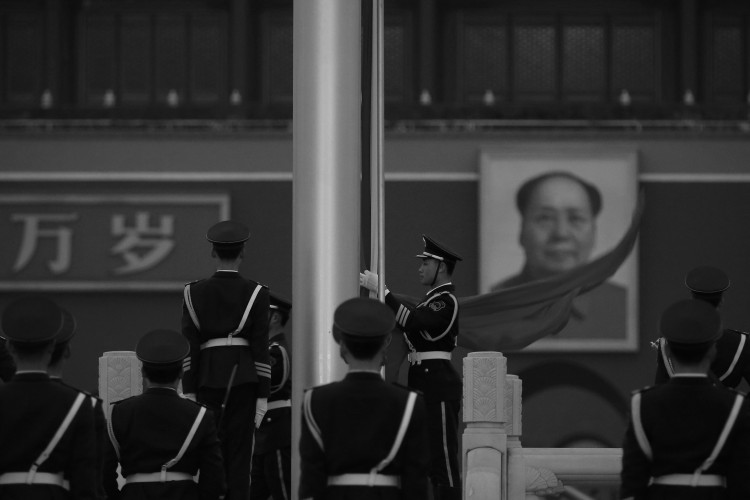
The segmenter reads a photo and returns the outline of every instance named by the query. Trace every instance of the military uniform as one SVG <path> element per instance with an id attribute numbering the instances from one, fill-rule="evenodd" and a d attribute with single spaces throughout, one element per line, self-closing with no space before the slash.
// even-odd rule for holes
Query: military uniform
<path id="1" fill-rule="evenodd" d="M 723 330 L 722 336 L 716 343 L 716 355 L 710 370 L 711 376 L 727 387 L 737 388 L 743 379 L 750 383 L 750 341 L 748 333 L 728 328 Z M 694 298 L 708 302 L 718 308 L 723 298 L 723 293 L 730 287 L 730 280 L 724 272 L 717 268 L 709 266 L 699 266 L 688 272 L 685 279 L 685 284 Z M 657 366 L 655 378 L 655 384 L 663 383 L 673 375 L 672 367 L 663 347 L 664 339 L 660 338 L 653 344 L 657 351 Z"/>
<path id="2" fill-rule="evenodd" d="M 24 362 L 18 360 L 18 370 L 12 380 L 0 387 L 0 492 L 2 500 L 69 499 L 86 500 L 99 498 L 96 468 L 96 441 L 93 411 L 87 411 L 87 396 L 50 378 L 46 372 L 25 369 Z M 7 306 L 2 317 L 2 333 L 15 346 L 36 352 L 43 361 L 45 347 L 50 345 L 63 326 L 63 317 L 61 309 L 49 299 L 33 296 L 16 300 Z"/>
<path id="3" fill-rule="evenodd" d="M 107 425 L 103 410 L 103 401 L 98 397 L 65 383 L 62 379 L 61 374 L 56 371 L 61 372 L 65 354 L 71 340 L 77 331 L 75 318 L 68 310 L 61 308 L 64 318 L 64 326 L 55 339 L 55 347 L 49 369 L 50 378 L 85 395 L 86 399 L 83 409 L 89 409 L 93 414 L 96 442 L 96 460 L 97 482 L 100 487 L 100 495 L 103 499 L 105 495 L 103 490 L 102 471 L 105 444 L 108 440 L 107 435 Z"/>
<path id="4" fill-rule="evenodd" d="M 213 412 L 202 405 L 181 397 L 173 387 L 158 386 L 145 388 L 144 394 L 113 403 L 108 430 L 110 439 L 104 467 L 104 486 L 109 499 L 142 499 L 217 500 L 223 497 L 226 487 L 221 453 Z M 189 351 L 189 344 L 179 333 L 162 330 L 147 333 L 139 342 L 135 353 L 144 365 L 161 366 L 180 364 Z M 118 462 L 126 482 L 121 491 L 118 492 L 116 471 Z"/>
<path id="5" fill-rule="evenodd" d="M 5 382 L 9 381 L 13 376 L 16 370 L 15 363 L 12 357 L 9 353 L 7 349 L 6 344 L 4 340 L 0 339 L 0 381 Z"/>
<path id="6" fill-rule="evenodd" d="M 190 355 L 184 363 L 183 392 L 196 394 L 197 400 L 215 411 L 219 422 L 218 426 L 227 475 L 229 491 L 228 498 L 235 500 L 245 500 L 249 486 L 257 399 L 269 397 L 271 369 L 268 348 L 268 327 L 269 293 L 267 287 L 242 277 L 237 271 L 219 270 L 209 278 L 191 283 L 185 286 L 182 320 L 182 332 L 191 344 Z M 223 221 L 209 229 L 207 238 L 215 248 L 241 247 L 248 238 L 247 228 L 231 221 Z"/>
<path id="7" fill-rule="evenodd" d="M 281 332 L 269 338 L 269 349 L 271 369 L 271 385 L 267 411 L 261 424 L 255 434 L 255 445 L 252 465 L 250 499 L 267 500 L 269 496 L 275 500 L 286 500 L 291 498 L 291 429 L 292 425 L 291 408 L 291 364 L 290 353 L 285 334 Z M 292 303 L 272 293 L 270 297 L 270 309 L 279 311 L 288 318 Z"/>
<path id="8" fill-rule="evenodd" d="M 460 483 L 461 466 L 458 460 L 458 434 L 460 403 L 462 396 L 462 380 L 451 362 L 451 353 L 456 346 L 459 329 L 459 308 L 453 284 L 449 282 L 429 290 L 420 303 L 415 306 L 408 305 L 390 292 L 386 292 L 385 303 L 395 312 L 397 324 L 403 331 L 405 340 L 410 350 L 408 357 L 410 364 L 408 375 L 408 386 L 423 393 L 426 402 L 431 451 L 431 479 L 436 488 L 448 488 L 454 492 L 442 496 L 456 496 Z M 456 262 L 462 259 L 429 237 L 423 236 L 426 250 L 416 257 Z"/>
<path id="9" fill-rule="evenodd" d="M 750 499 L 750 477 L 747 473 L 750 468 L 750 410 L 743 394 L 714 383 L 705 373 L 689 373 L 681 371 L 661 385 L 635 392 L 631 402 L 631 415 L 623 446 L 623 466 L 621 476 L 621 497 L 634 500 L 657 499 L 671 500 L 738 499 Z M 672 305 L 662 314 L 661 327 L 666 341 L 685 349 L 707 342 L 713 342 L 720 331 L 718 313 L 703 301 L 687 300 Z"/>
<path id="10" fill-rule="evenodd" d="M 378 371 L 350 371 L 342 381 L 316 387 L 305 392 L 300 443 L 301 472 L 299 494 L 299 499 L 332 500 L 337 499 L 360 500 L 379 499 L 426 500 L 428 494 L 427 475 L 429 456 L 426 429 L 424 425 L 425 409 L 422 397 L 409 389 L 386 383 Z M 341 304 L 334 315 L 334 336 L 338 334 L 382 343 L 394 325 L 393 314 L 376 299 L 354 298 Z"/>

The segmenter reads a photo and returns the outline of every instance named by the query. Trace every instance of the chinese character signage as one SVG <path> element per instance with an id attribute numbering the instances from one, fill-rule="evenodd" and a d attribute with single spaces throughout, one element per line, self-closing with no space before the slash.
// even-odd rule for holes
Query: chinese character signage
<path id="1" fill-rule="evenodd" d="M 0 200 L 0 233 L 3 243 L 0 247 L 0 289 L 9 290 L 32 289 L 174 289 L 210 270 L 210 251 L 205 239 L 205 231 L 215 222 L 229 218 L 229 198 L 225 195 L 1 195 Z"/>

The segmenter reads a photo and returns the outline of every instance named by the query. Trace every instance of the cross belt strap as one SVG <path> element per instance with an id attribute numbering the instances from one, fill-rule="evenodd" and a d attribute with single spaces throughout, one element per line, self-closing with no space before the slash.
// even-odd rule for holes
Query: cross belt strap
<path id="1" fill-rule="evenodd" d="M 747 337 L 745 334 L 741 334 L 739 343 L 732 361 L 730 365 L 727 369 L 725 373 L 719 377 L 719 381 L 724 381 L 734 370 L 741 356 Z"/>
<path id="2" fill-rule="evenodd" d="M 346 486 L 393 487 L 400 488 L 401 482 L 400 476 L 376 474 L 374 475 L 367 473 L 351 473 L 327 477 L 327 483 L 330 486 Z"/>
<path id="3" fill-rule="evenodd" d="M 724 476 L 716 475 L 700 475 L 696 481 L 694 474 L 670 474 L 651 479 L 651 484 L 674 486 L 679 486 L 726 487 L 726 479 Z"/>
<path id="4" fill-rule="evenodd" d="M 77 414 L 87 396 L 79 392 L 71 407 L 51 440 L 43 451 L 38 457 L 27 473 L 26 484 L 34 484 L 34 478 L 37 473 L 38 468 L 45 462 L 54 450 L 57 445 Z"/>
<path id="5" fill-rule="evenodd" d="M 228 337 L 226 338 L 217 338 L 211 339 L 201 344 L 200 347 L 201 350 L 217 347 L 248 346 L 250 345 L 248 340 L 243 338 Z"/>
<path id="6" fill-rule="evenodd" d="M 137 473 L 129 475 L 125 480 L 126 484 L 137 483 L 151 483 L 179 481 L 194 481 L 194 477 L 188 473 L 178 472 L 167 472 L 164 474 L 161 472 L 154 472 L 152 473 Z"/>
<path id="7" fill-rule="evenodd" d="M 56 473 L 36 472 L 30 483 L 28 480 L 29 472 L 7 472 L 9 473 L 0 474 L 0 485 L 30 484 L 35 485 L 41 484 L 58 486 L 69 491 L 70 489 L 69 481 L 65 479 L 63 473 Z"/>
<path id="8" fill-rule="evenodd" d="M 189 446 L 206 412 L 206 407 L 201 407 L 188 434 L 185 439 L 178 453 L 174 458 L 163 465 L 160 474 L 160 481 L 163 482 L 167 481 L 168 469 L 175 465 L 182 457 Z"/>
<path id="9" fill-rule="evenodd" d="M 428 360 L 436 360 L 440 359 L 451 361 L 451 353 L 446 351 L 426 351 L 424 352 L 412 352 L 408 354 L 408 360 L 411 365 L 419 364 L 423 361 Z"/>

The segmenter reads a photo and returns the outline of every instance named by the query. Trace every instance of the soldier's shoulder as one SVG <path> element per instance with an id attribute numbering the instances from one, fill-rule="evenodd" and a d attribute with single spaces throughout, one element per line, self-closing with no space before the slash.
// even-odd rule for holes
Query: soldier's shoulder
<path id="1" fill-rule="evenodd" d="M 658 386 L 652 385 L 648 385 L 650 386 L 645 386 L 641 388 L 636 389 L 631 392 L 631 396 L 640 395 L 638 394 L 642 395 L 647 393 L 655 389 Z"/>
<path id="2" fill-rule="evenodd" d="M 266 291 L 270 290 L 269 289 L 269 286 L 256 280 L 248 278 L 244 278 L 245 282 L 253 286 L 259 286 Z"/>

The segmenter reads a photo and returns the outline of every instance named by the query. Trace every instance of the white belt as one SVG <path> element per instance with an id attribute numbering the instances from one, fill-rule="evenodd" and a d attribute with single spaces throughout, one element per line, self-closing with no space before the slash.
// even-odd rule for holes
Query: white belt
<path id="1" fill-rule="evenodd" d="M 668 475 L 660 476 L 652 479 L 651 484 L 674 486 L 694 486 L 717 487 L 726 487 L 726 479 L 724 476 L 716 475 L 701 474 L 696 478 L 694 474 L 670 474 Z"/>
<path id="2" fill-rule="evenodd" d="M 200 347 L 201 350 L 209 348 L 217 347 L 236 346 L 249 346 L 249 341 L 243 338 L 228 337 L 224 338 L 219 338 L 211 339 L 201 344 Z"/>
<path id="3" fill-rule="evenodd" d="M 135 473 L 128 476 L 125 480 L 126 484 L 135 483 L 145 483 L 175 481 L 194 481 L 194 477 L 190 474 L 181 472 L 155 472 L 151 473 Z"/>
<path id="4" fill-rule="evenodd" d="M 412 352 L 408 354 L 408 360 L 411 365 L 417 364 L 421 364 L 422 361 L 429 360 L 434 360 L 439 359 L 451 361 L 451 353 L 444 351 L 427 351 L 425 352 Z"/>
<path id="5" fill-rule="evenodd" d="M 364 473 L 350 473 L 334 476 L 329 476 L 326 483 L 330 486 L 367 486 L 371 487 L 375 486 L 400 488 L 401 482 L 400 476 Z"/>
<path id="6" fill-rule="evenodd" d="M 267 403 L 267 411 L 273 410 L 275 409 L 287 407 L 291 407 L 291 400 L 286 399 L 288 400 L 282 400 L 272 401 Z"/>
<path id="7" fill-rule="evenodd" d="M 0 485 L 25 484 L 33 485 L 38 484 L 53 485 L 61 487 L 66 490 L 70 490 L 69 481 L 65 479 L 63 473 L 54 473 L 36 472 L 32 478 L 29 472 L 7 472 L 9 473 L 0 474 Z"/>

